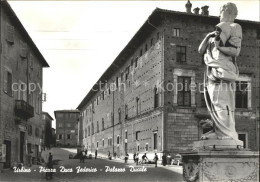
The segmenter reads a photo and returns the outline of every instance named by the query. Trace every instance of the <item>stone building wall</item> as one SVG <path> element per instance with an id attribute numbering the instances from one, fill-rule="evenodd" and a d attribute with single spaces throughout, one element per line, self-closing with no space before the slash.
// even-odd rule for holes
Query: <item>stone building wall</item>
<path id="1" fill-rule="evenodd" d="M 0 72 L 1 76 L 0 98 L 0 144 L 5 144 L 5 142 L 11 142 L 11 153 L 10 158 L 11 162 L 11 166 L 15 165 L 20 162 L 28 163 L 28 158 L 29 151 L 27 146 L 31 143 L 31 154 L 33 158 L 39 157 L 39 153 L 41 150 L 41 142 L 43 127 L 41 112 L 42 110 L 42 95 L 41 91 L 42 87 L 42 71 L 43 65 L 42 61 L 34 47 L 32 45 L 30 38 L 26 35 L 25 30 L 22 30 L 21 26 L 17 24 L 17 20 L 15 16 L 11 15 L 10 11 L 7 7 L 4 11 L 1 1 L 1 54 Z M 20 118 L 15 115 L 15 100 L 22 100 L 22 98 L 34 108 L 34 117 L 27 120 Z M 15 90 L 7 93 L 4 87 L 5 83 L 6 71 L 8 71 L 11 75 L 12 80 L 11 80 Z M 27 94 L 27 83 L 31 83 L 35 85 L 35 90 Z M 23 147 L 20 146 L 20 132 L 24 133 L 24 140 Z M 18 87 L 21 83 L 25 83 L 24 92 L 18 91 Z M 21 159 L 20 154 L 21 150 L 23 150 L 23 156 Z"/>

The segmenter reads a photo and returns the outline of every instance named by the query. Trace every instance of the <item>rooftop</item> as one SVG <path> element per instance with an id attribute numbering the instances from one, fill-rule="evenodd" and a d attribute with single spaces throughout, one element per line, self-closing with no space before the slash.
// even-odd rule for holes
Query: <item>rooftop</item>
<path id="1" fill-rule="evenodd" d="M 35 44 L 22 24 L 9 4 L 6 0 L 1 0 L 1 9 L 3 8 L 9 15 L 10 19 L 16 24 L 16 28 L 19 28 L 20 32 L 23 36 L 28 42 L 28 43 L 32 49 L 37 54 L 40 59 L 39 59 L 43 67 L 49 67 L 48 63 L 47 62 Z"/>

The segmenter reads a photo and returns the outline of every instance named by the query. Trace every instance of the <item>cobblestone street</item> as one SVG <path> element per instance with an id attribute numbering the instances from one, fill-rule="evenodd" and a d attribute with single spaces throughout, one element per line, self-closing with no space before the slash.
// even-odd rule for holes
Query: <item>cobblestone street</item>
<path id="1" fill-rule="evenodd" d="M 182 181 L 182 168 L 179 166 L 168 166 L 164 167 L 159 164 L 157 168 L 156 168 L 151 164 L 143 166 L 148 170 L 145 172 L 130 172 L 131 166 L 137 167 L 130 159 L 128 164 L 123 163 L 123 160 L 112 160 L 112 161 L 105 159 L 89 159 L 85 160 L 85 163 L 79 163 L 79 159 L 69 159 L 68 157 L 70 153 L 75 153 L 76 150 L 70 149 L 64 149 L 54 148 L 50 150 L 53 155 L 53 160 L 60 160 L 58 165 L 55 165 L 56 172 L 54 173 L 52 181 L 60 181 L 64 182 L 69 181 L 129 181 L 172 181 L 177 182 Z M 38 181 L 46 181 L 45 177 L 45 173 L 40 172 L 40 165 L 35 165 L 30 168 L 32 172 L 28 173 L 15 173 L 11 170 L 7 170 L 0 174 L 0 182 L 19 181 L 23 182 Z M 77 173 L 77 167 L 83 168 L 85 167 L 89 169 L 97 169 L 97 172 L 81 172 Z M 125 169 L 125 172 L 106 172 L 106 168 L 112 168 L 114 167 L 123 170 Z M 61 165 L 68 170 L 74 170 L 71 172 L 61 172 Z M 45 157 L 49 152 L 48 150 L 43 152 L 42 156 Z M 143 169 L 142 167 L 139 168 Z"/>

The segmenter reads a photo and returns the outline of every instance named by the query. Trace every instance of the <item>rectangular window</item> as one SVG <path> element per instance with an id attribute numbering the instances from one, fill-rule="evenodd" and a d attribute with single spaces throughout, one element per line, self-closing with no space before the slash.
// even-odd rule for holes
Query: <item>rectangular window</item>
<path id="1" fill-rule="evenodd" d="M 71 139 L 71 135 L 69 134 L 67 134 L 67 139 Z"/>
<path id="2" fill-rule="evenodd" d="M 99 131 L 99 122 L 97 120 L 97 134 Z"/>
<path id="3" fill-rule="evenodd" d="M 128 133 L 129 132 L 125 131 L 125 139 L 128 139 Z"/>
<path id="4" fill-rule="evenodd" d="M 191 93 L 190 88 L 191 78 L 189 77 L 178 77 L 178 96 L 177 101 L 179 106 L 190 106 L 191 104 Z"/>
<path id="5" fill-rule="evenodd" d="M 138 142 L 139 139 L 140 131 L 136 131 L 136 139 Z"/>
<path id="6" fill-rule="evenodd" d="M 117 143 L 119 146 L 120 140 L 120 136 L 117 136 Z"/>
<path id="7" fill-rule="evenodd" d="M 173 36 L 178 37 L 180 37 L 180 29 L 178 28 L 174 28 L 173 31 Z"/>
<path id="8" fill-rule="evenodd" d="M 13 44 L 14 42 L 14 26 L 7 24 L 6 25 L 6 32 L 7 30 L 6 35 L 7 33 L 6 39 L 8 42 Z"/>
<path id="9" fill-rule="evenodd" d="M 137 151 L 140 151 L 140 148 L 138 144 L 137 149 Z"/>
<path id="10" fill-rule="evenodd" d="M 117 76 L 116 78 L 116 88 L 118 88 L 119 82 L 119 78 Z"/>
<path id="11" fill-rule="evenodd" d="M 99 141 L 98 143 L 97 141 L 96 147 L 98 148 Z"/>
<path id="12" fill-rule="evenodd" d="M 126 69 L 125 74 L 125 79 L 128 80 L 129 74 L 129 68 L 130 70 L 129 65 Z"/>
<path id="13" fill-rule="evenodd" d="M 12 96 L 12 74 L 10 70 L 9 72 L 6 68 L 5 70 L 4 77 L 4 92 L 8 94 L 10 96 Z"/>
<path id="14" fill-rule="evenodd" d="M 28 49 L 27 48 L 27 44 L 20 40 L 20 55 L 22 58 L 26 58 L 27 56 Z M 32 60 L 29 56 L 28 60 L 29 64 L 29 68 L 31 66 L 31 62 Z"/>
<path id="15" fill-rule="evenodd" d="M 140 51 L 140 57 L 143 55 L 142 48 Z"/>
<path id="16" fill-rule="evenodd" d="M 155 86 L 154 91 L 154 108 L 157 108 L 159 105 L 159 93 L 157 88 Z"/>
<path id="17" fill-rule="evenodd" d="M 185 63 L 186 61 L 186 47 L 184 46 L 176 46 L 176 53 L 177 59 L 176 57 L 177 61 L 177 62 L 181 63 Z"/>
<path id="18" fill-rule="evenodd" d="M 147 142 L 145 147 L 146 151 L 148 151 L 149 147 Z"/>
<path id="19" fill-rule="evenodd" d="M 157 150 L 157 132 L 153 134 L 154 136 L 154 150 Z"/>
<path id="20" fill-rule="evenodd" d="M 104 118 L 102 118 L 102 132 L 104 129 Z"/>
<path id="21" fill-rule="evenodd" d="M 135 69 L 137 67 L 138 63 L 138 57 L 136 57 L 135 62 Z"/>
<path id="22" fill-rule="evenodd" d="M 136 112 L 138 116 L 141 112 L 141 102 L 139 97 L 137 97 L 136 100 Z"/>
<path id="23" fill-rule="evenodd" d="M 119 107 L 118 112 L 118 122 L 121 123 L 121 109 Z"/>
<path id="24" fill-rule="evenodd" d="M 123 82 L 124 78 L 124 73 L 122 71 L 121 76 L 121 82 Z"/>
<path id="25" fill-rule="evenodd" d="M 126 103 L 125 108 L 125 119 L 128 119 L 128 105 Z"/>
<path id="26" fill-rule="evenodd" d="M 59 134 L 58 137 L 59 140 L 63 139 L 62 138 L 62 134 Z"/>
<path id="27" fill-rule="evenodd" d="M 236 101 L 235 99 L 236 103 L 236 108 L 247 108 L 248 106 L 248 83 L 245 81 L 238 81 L 240 82 L 236 82 Z"/>

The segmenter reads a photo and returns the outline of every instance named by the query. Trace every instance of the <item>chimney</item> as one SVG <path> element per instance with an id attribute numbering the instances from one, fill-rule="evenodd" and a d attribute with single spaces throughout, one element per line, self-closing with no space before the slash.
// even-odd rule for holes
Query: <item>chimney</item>
<path id="1" fill-rule="evenodd" d="M 185 6 L 186 7 L 186 11 L 187 13 L 191 13 L 191 9 L 192 5 L 190 2 L 190 0 L 188 0 L 188 1 Z"/>
<path id="2" fill-rule="evenodd" d="M 199 10 L 201 9 L 197 7 L 193 9 L 195 15 L 199 15 Z"/>
<path id="3" fill-rule="evenodd" d="M 209 15 L 209 11 L 208 10 L 209 6 L 205 6 L 201 7 L 202 10 L 201 15 L 209 16 L 207 15 Z"/>

